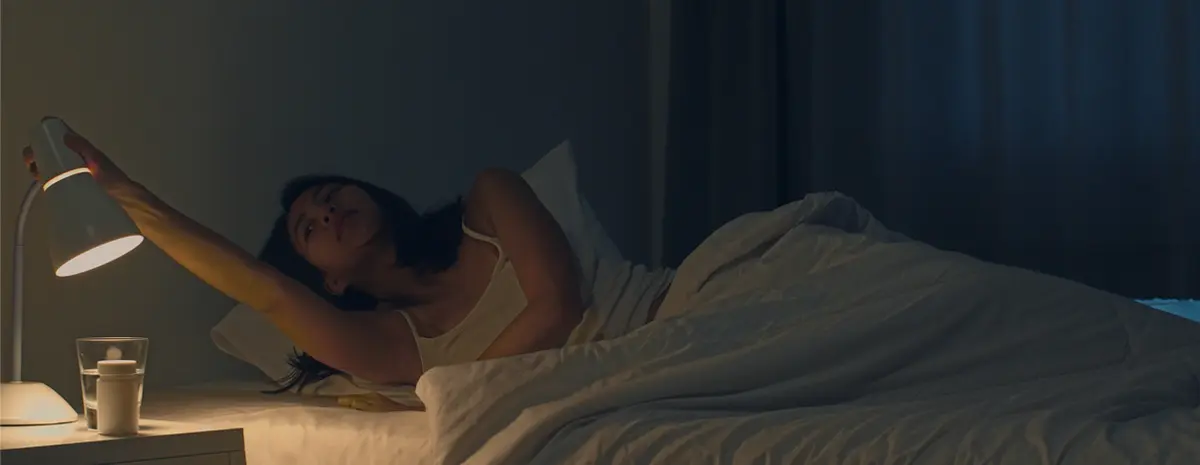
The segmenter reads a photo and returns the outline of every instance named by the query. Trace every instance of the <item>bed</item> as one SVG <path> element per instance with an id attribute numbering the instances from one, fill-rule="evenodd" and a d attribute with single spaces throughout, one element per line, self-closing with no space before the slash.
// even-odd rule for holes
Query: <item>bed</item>
<path id="1" fill-rule="evenodd" d="M 923 465 L 970 464 L 1195 465 L 1200 454 L 1200 323 L 1077 283 L 940 250 L 887 229 L 851 198 L 835 193 L 818 193 L 771 211 L 743 215 L 715 232 L 680 265 L 656 321 L 618 338 L 524 355 L 428 369 L 414 389 L 427 412 L 374 414 L 337 410 L 332 400 L 302 400 L 286 397 L 227 404 L 202 414 L 204 400 L 166 414 L 180 420 L 238 422 L 247 428 L 247 453 L 252 465 L 287 463 L 405 463 L 503 465 L 609 463 L 659 465 L 689 463 L 740 464 L 808 464 L 877 463 Z"/>
<path id="2" fill-rule="evenodd" d="M 243 428 L 247 461 L 249 465 L 412 464 L 421 463 L 422 454 L 428 434 L 428 423 L 423 412 L 400 412 L 378 413 L 363 412 L 341 407 L 333 397 L 300 396 L 289 393 L 275 395 L 260 393 L 272 387 L 265 383 L 231 381 L 167 389 L 147 389 L 141 414 L 144 418 Z"/>

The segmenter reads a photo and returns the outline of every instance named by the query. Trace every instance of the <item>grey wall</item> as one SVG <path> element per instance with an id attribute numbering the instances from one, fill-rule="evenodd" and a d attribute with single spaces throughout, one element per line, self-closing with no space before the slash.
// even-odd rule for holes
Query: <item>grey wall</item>
<path id="1" fill-rule="evenodd" d="M 397 190 L 418 205 L 430 205 L 465 187 L 474 171 L 489 165 L 523 169 L 564 138 L 572 138 L 579 160 L 582 187 L 615 241 L 632 257 L 642 259 L 648 255 L 646 6 L 640 1 L 373 1 L 346 6 L 317 1 L 5 0 L 0 17 L 2 83 L 0 119 L 2 161 L 4 374 L 8 379 L 12 226 L 27 178 L 17 155 L 29 129 L 42 114 L 58 114 L 108 152 L 127 172 L 177 208 L 248 249 L 257 250 L 276 211 L 275 191 L 287 178 L 307 172 L 330 171 L 364 178 Z M 35 205 L 27 251 L 26 379 L 44 380 L 78 404 L 73 338 L 88 335 L 145 335 L 151 337 L 150 386 L 198 382 L 248 373 L 239 364 L 218 353 L 208 340 L 208 330 L 233 303 L 195 279 L 153 247 L 144 247 L 112 265 L 69 279 L 53 279 L 40 236 L 45 227 Z"/>

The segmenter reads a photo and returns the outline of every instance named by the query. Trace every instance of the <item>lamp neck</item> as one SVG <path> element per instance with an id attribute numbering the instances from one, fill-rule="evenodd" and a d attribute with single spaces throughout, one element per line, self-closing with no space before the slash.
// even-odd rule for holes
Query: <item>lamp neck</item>
<path id="1" fill-rule="evenodd" d="M 36 180 L 31 183 L 24 196 L 18 215 L 14 245 L 12 278 L 13 282 L 12 293 L 13 297 L 12 344 L 12 382 L 21 382 L 22 374 L 22 347 L 23 311 L 24 245 L 26 222 L 34 200 L 41 189 L 41 182 Z"/>

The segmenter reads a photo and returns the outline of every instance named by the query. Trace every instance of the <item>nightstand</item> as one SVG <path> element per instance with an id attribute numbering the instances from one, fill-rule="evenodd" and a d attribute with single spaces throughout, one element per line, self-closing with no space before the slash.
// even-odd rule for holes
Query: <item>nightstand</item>
<path id="1" fill-rule="evenodd" d="M 239 428 L 217 428 L 191 424 L 141 419 L 139 436 L 119 438 L 102 436 L 93 431 L 88 431 L 82 422 L 61 425 L 41 426 L 13 426 L 0 428 L 0 462 L 7 465 L 245 465 L 243 431 Z"/>

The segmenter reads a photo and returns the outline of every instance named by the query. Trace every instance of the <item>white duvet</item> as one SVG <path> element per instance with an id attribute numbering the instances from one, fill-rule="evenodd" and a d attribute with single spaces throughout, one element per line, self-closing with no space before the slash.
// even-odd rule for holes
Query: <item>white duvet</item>
<path id="1" fill-rule="evenodd" d="M 819 193 L 773 211 L 746 215 L 719 229 L 682 263 L 658 321 L 618 339 L 558 350 L 429 370 L 416 388 L 427 407 L 430 428 L 425 456 L 430 463 L 505 464 L 619 463 L 624 464 L 843 464 L 1200 464 L 1200 325 L 1076 283 L 936 249 L 888 231 L 848 197 Z"/>

